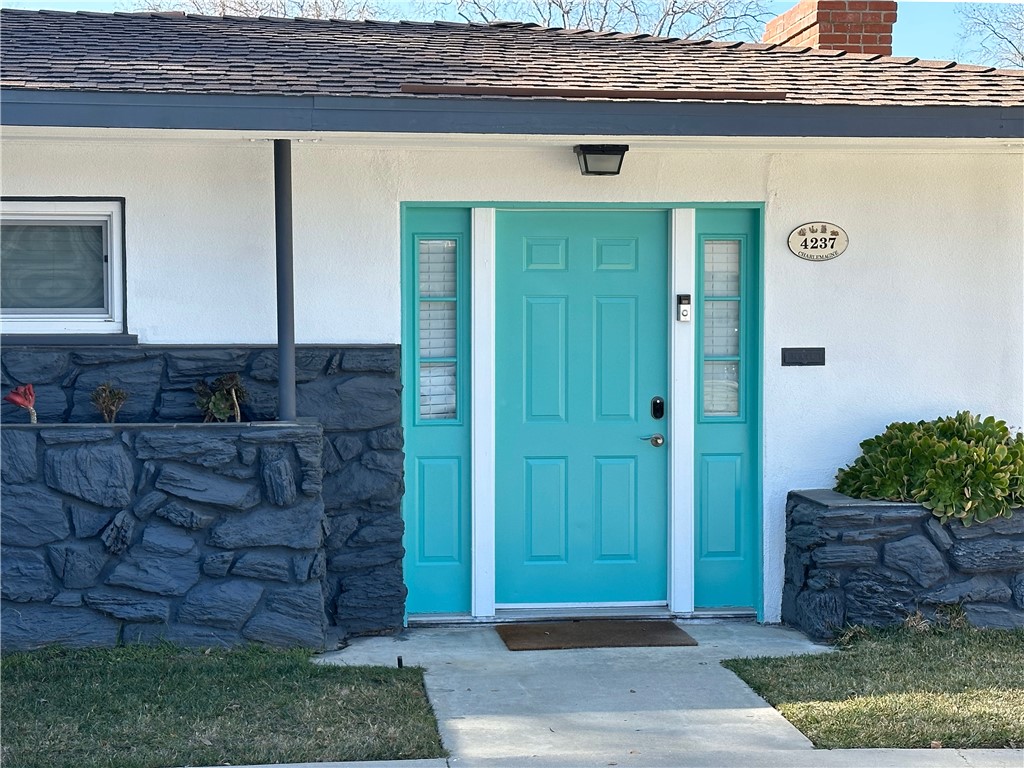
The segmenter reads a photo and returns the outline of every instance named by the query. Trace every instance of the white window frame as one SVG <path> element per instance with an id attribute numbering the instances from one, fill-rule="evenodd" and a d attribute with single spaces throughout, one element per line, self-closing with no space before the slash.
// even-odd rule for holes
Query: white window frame
<path id="1" fill-rule="evenodd" d="M 123 201 L 114 199 L 104 200 L 0 200 L 0 218 L 4 222 L 28 221 L 53 224 L 100 223 L 104 225 L 106 258 L 105 301 L 108 312 L 93 314 L 33 313 L 1 314 L 0 319 L 3 334 L 125 334 L 124 311 L 125 302 L 123 238 Z"/>

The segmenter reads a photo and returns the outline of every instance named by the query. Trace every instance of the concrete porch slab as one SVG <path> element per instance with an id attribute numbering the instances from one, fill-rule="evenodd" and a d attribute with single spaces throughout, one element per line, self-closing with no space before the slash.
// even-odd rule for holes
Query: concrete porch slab
<path id="1" fill-rule="evenodd" d="M 685 622 L 684 627 L 700 644 L 694 648 L 639 648 L 509 652 L 491 627 L 416 628 L 395 637 L 356 638 L 348 648 L 319 657 L 321 663 L 396 665 L 399 655 L 406 666 L 424 666 L 428 693 L 437 715 L 443 742 L 453 756 L 451 765 L 678 765 L 687 754 L 747 756 L 750 766 L 765 752 L 813 751 L 809 741 L 718 661 L 739 656 L 827 652 L 828 648 L 809 642 L 802 634 L 780 627 L 763 626 L 750 622 Z"/>

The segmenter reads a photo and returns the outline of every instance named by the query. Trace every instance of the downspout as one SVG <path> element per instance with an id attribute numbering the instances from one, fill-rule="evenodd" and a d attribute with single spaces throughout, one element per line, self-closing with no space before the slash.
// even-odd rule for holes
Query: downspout
<path id="1" fill-rule="evenodd" d="M 277 297 L 278 381 L 279 389 L 278 421 L 295 421 L 297 416 L 296 409 L 296 367 L 294 321 L 294 285 L 293 264 L 291 142 L 286 139 L 274 139 L 275 224 Z"/>

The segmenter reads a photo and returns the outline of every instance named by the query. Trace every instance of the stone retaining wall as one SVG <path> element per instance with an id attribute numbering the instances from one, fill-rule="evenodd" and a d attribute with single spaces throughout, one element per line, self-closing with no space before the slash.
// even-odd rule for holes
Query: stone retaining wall
<path id="1" fill-rule="evenodd" d="M 6 427 L 1 431 L 3 500 L 0 512 L 0 594 L 0 631 L 4 651 L 28 649 L 50 644 L 109 647 L 124 642 L 150 642 L 161 639 L 192 645 L 233 645 L 246 641 L 324 649 L 327 629 L 324 601 L 326 518 L 322 497 L 322 428 L 311 425 L 252 425 Z"/>
<path id="2" fill-rule="evenodd" d="M 828 638 L 845 625 L 888 626 L 902 623 L 907 616 L 918 610 L 931 619 L 939 606 L 962 605 L 973 626 L 1005 628 L 1024 627 L 1024 509 L 1013 516 L 964 527 L 959 521 L 943 524 L 921 505 L 853 499 L 831 490 L 791 491 L 787 505 L 787 542 L 782 620 L 817 638 Z"/>
<path id="3" fill-rule="evenodd" d="M 400 507 L 404 489 L 400 393 L 399 348 L 390 346 L 304 346 L 297 349 L 297 403 L 299 416 L 313 419 L 323 426 L 323 503 L 327 517 L 325 593 L 327 615 L 341 635 L 394 631 L 402 625 L 406 590 L 402 578 L 403 530 Z M 196 347 L 134 345 L 130 346 L 6 347 L 0 351 L 0 385 L 5 393 L 16 384 L 34 384 L 40 424 L 101 422 L 88 397 L 98 384 L 109 382 L 129 392 L 129 399 L 117 418 L 119 423 L 186 423 L 202 421 L 192 389 L 197 380 L 234 372 L 240 373 L 250 397 L 242 406 L 243 420 L 275 420 L 277 404 L 277 356 L 275 348 L 210 346 Z M 4 425 L 27 423 L 27 413 L 4 402 L 0 416 Z"/>

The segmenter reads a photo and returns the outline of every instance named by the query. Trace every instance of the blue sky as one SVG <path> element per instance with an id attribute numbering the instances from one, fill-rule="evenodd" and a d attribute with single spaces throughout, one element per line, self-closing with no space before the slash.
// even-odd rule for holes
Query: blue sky
<path id="1" fill-rule="evenodd" d="M 924 59 L 956 60 L 960 41 L 958 21 L 954 12 L 955 6 L 954 2 L 919 2 L 915 0 L 900 0 L 897 20 L 894 30 L 894 56 L 913 56 Z M 130 0 L 0 0 L 0 5 L 7 7 L 105 11 L 122 10 L 131 5 Z M 796 0 L 769 3 L 772 10 L 781 13 L 796 4 Z"/>

